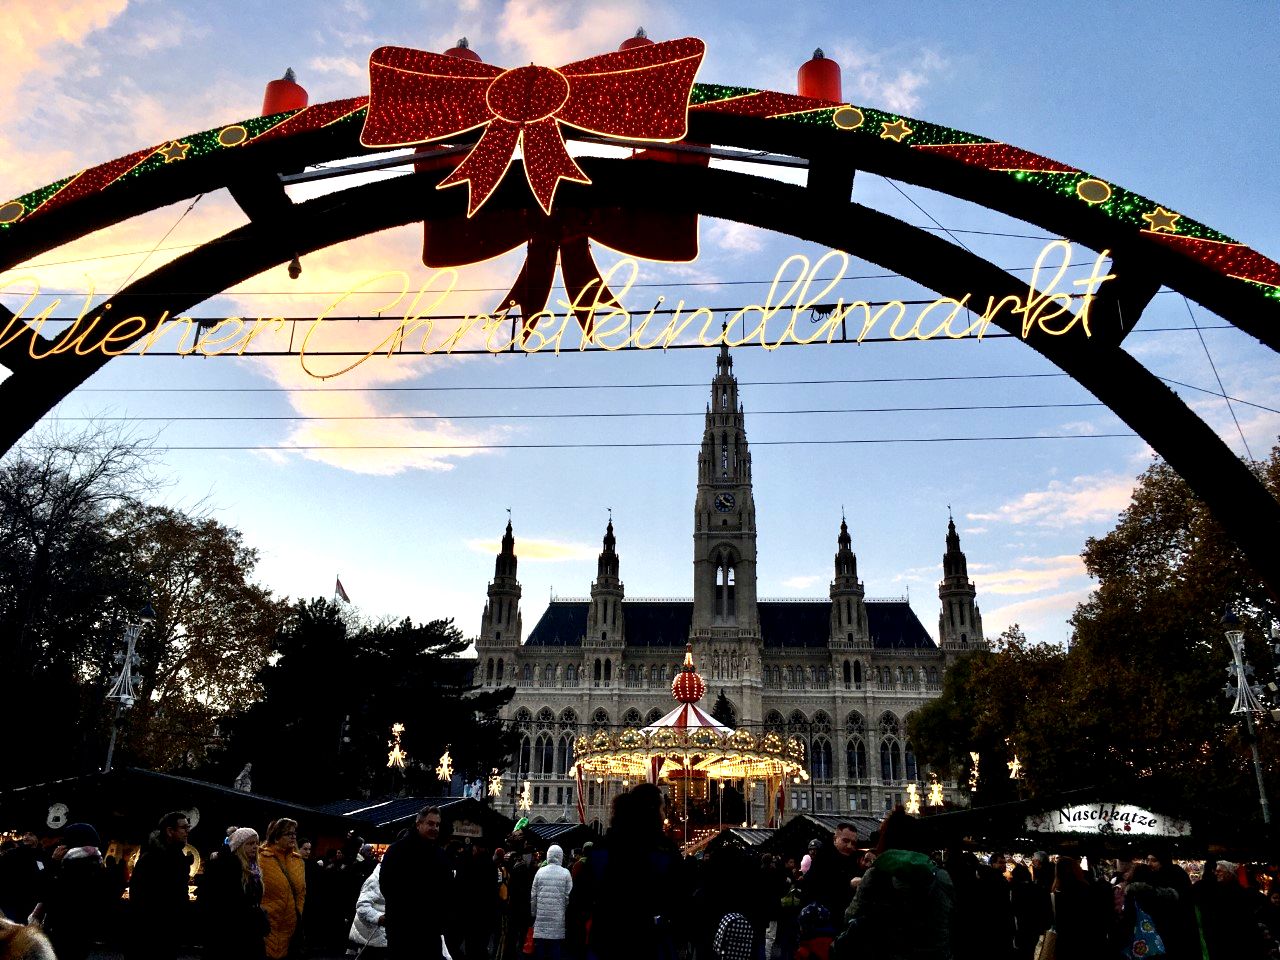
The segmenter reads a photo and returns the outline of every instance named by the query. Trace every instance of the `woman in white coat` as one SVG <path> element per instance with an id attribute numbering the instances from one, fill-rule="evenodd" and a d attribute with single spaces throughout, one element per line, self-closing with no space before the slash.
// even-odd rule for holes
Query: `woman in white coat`
<path id="1" fill-rule="evenodd" d="M 551 845 L 547 852 L 547 861 L 534 876 L 531 893 L 531 910 L 534 918 L 533 933 L 535 959 L 560 960 L 563 943 L 566 937 L 565 915 L 572 887 L 571 872 L 563 866 L 563 849 L 557 845 Z"/>

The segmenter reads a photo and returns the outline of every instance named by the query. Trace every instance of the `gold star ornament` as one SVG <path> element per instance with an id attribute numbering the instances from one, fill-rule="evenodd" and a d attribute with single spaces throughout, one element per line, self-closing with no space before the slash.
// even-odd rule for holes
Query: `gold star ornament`
<path id="1" fill-rule="evenodd" d="M 190 149 L 190 144 L 177 141 L 170 141 L 167 145 L 157 150 L 164 158 L 165 164 L 185 159 L 187 151 Z"/>
<path id="2" fill-rule="evenodd" d="M 891 139 L 897 142 L 901 142 L 914 131 L 901 118 L 891 123 L 882 121 L 882 131 L 881 138 Z"/>
<path id="3" fill-rule="evenodd" d="M 1176 223 L 1182 216 L 1158 205 L 1155 213 L 1142 213 L 1142 218 L 1148 222 L 1150 230 L 1154 232 L 1166 231 L 1172 233 L 1176 232 Z"/>

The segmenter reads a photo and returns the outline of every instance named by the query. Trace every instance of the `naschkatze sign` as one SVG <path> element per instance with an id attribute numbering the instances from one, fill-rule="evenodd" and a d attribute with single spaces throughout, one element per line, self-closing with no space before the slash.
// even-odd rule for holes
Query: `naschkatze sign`
<path id="1" fill-rule="evenodd" d="M 1191 832 L 1189 823 L 1131 805 L 1099 803 L 1085 805 L 1067 806 L 1028 816 L 1025 824 L 1027 831 L 1039 833 L 1087 833 L 1178 837 L 1189 836 Z"/>

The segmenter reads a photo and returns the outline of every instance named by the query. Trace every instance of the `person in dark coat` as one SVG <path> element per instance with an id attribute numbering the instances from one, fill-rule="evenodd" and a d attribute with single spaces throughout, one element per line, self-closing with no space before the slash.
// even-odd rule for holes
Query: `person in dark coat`
<path id="1" fill-rule="evenodd" d="M 1051 893 L 1033 880 L 1032 873 L 1025 865 L 1016 864 L 1011 868 L 1010 876 L 1012 907 L 1015 921 L 1014 954 L 1015 960 L 1030 960 L 1041 936 L 1053 923 Z"/>
<path id="2" fill-rule="evenodd" d="M 576 915 L 591 919 L 586 944 L 588 960 L 672 960 L 676 955 L 675 942 L 683 933 L 684 918 L 680 909 L 686 897 L 682 863 L 678 849 L 663 835 L 662 794 L 655 785 L 640 784 L 615 799 L 611 825 L 605 840 L 594 849 L 579 882 L 575 884 L 571 898 Z"/>
<path id="3" fill-rule="evenodd" d="M 1094 960 L 1111 955 L 1108 951 L 1108 933 L 1114 918 L 1111 887 L 1092 881 L 1086 876 L 1077 859 L 1060 855 L 1056 865 L 1052 899 L 1054 925 L 1057 935 L 1056 960 Z"/>
<path id="4" fill-rule="evenodd" d="M 158 827 L 150 836 L 148 846 L 139 857 L 130 880 L 129 899 L 131 908 L 130 941 L 127 945 L 127 956 L 132 960 L 175 960 L 184 937 L 189 915 L 188 887 L 191 863 L 185 851 L 190 825 L 185 811 L 173 811 L 162 817 Z"/>
<path id="5" fill-rule="evenodd" d="M 862 877 L 846 915 L 847 925 L 831 946 L 833 960 L 951 960 L 951 925 L 954 907 L 954 887 L 946 870 L 936 865 L 924 851 L 928 847 L 922 823 L 898 806 L 881 825 L 876 860 Z"/>
<path id="6" fill-rule="evenodd" d="M 454 935 L 453 920 L 456 914 L 454 878 L 439 841 L 442 818 L 439 808 L 429 805 L 418 812 L 413 830 L 389 847 L 383 858 L 380 874 L 380 885 L 386 904 L 385 918 L 389 955 L 394 960 L 442 960 L 442 938 L 447 938 L 449 951 L 453 956 L 463 956 Z"/>
<path id="7" fill-rule="evenodd" d="M 803 875 L 800 885 L 804 903 L 821 903 L 833 918 L 842 918 L 853 897 L 853 879 L 863 874 L 858 854 L 856 828 L 850 823 L 838 823 L 835 829 L 830 847 L 820 847 L 813 855 L 809 870 Z"/>
<path id="8" fill-rule="evenodd" d="M 1247 892 L 1239 883 L 1236 865 L 1228 861 L 1217 861 L 1211 878 L 1207 873 L 1198 888 L 1204 933 L 1211 960 L 1233 960 L 1261 955 L 1261 937 L 1257 922 L 1252 913 Z"/>
<path id="9" fill-rule="evenodd" d="M 1007 861 L 1003 853 L 992 853 L 985 865 L 979 865 L 976 890 L 978 915 L 976 921 L 980 929 L 984 947 L 983 956 L 989 960 L 1010 960 L 1013 951 L 1015 927 L 1011 885 L 1005 875 Z"/>
<path id="10" fill-rule="evenodd" d="M 261 905 L 263 886 L 258 860 L 259 836 L 252 828 L 239 828 L 230 836 L 228 850 L 210 861 L 205 871 L 199 891 L 198 902 L 204 925 L 205 960 L 260 960 L 264 955 L 264 939 L 269 931 L 269 922 Z"/>
<path id="11" fill-rule="evenodd" d="M 96 830 L 87 823 L 75 823 L 66 828 L 49 874 L 44 903 L 36 908 L 42 915 L 43 925 L 60 960 L 85 960 L 93 948 L 95 936 L 102 931 L 108 905 L 109 887 L 108 877 L 98 848 L 100 841 Z"/>

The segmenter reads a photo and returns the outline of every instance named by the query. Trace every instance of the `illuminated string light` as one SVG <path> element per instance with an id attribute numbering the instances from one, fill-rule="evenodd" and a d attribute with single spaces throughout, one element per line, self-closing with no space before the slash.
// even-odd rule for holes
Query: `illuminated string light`
<path id="1" fill-rule="evenodd" d="M 401 747 L 401 737 L 405 728 L 403 724 L 397 722 L 391 727 L 392 739 L 387 743 L 390 748 L 387 764 L 388 768 L 404 770 L 407 762 L 407 754 Z"/>
<path id="2" fill-rule="evenodd" d="M 1152 231 L 1164 231 L 1172 233 L 1176 231 L 1177 222 L 1181 219 L 1181 215 L 1172 211 L 1167 210 L 1161 206 L 1157 206 L 1156 211 L 1141 214 L 1142 218 L 1148 223 Z"/>
<path id="3" fill-rule="evenodd" d="M 921 808 L 921 799 L 918 793 L 918 788 L 916 783 L 909 783 L 906 787 L 907 796 L 904 806 L 905 812 L 911 815 L 919 815 Z"/>
<path id="4" fill-rule="evenodd" d="M 931 807 L 940 807 L 944 806 L 944 796 L 942 784 L 937 780 L 935 776 L 928 788 L 928 795 L 927 804 Z"/>
<path id="5" fill-rule="evenodd" d="M 166 164 L 173 162 L 184 160 L 188 152 L 191 148 L 191 144 L 175 140 L 170 142 L 165 146 L 161 148 L 157 151 L 163 158 Z"/>
<path id="6" fill-rule="evenodd" d="M 530 810 L 533 804 L 531 786 L 530 780 L 526 779 L 522 786 L 518 801 L 518 809 L 526 812 Z"/>
<path id="7" fill-rule="evenodd" d="M 492 798 L 500 798 L 503 791 L 503 777 L 495 767 L 488 778 L 488 796 Z"/>
<path id="8" fill-rule="evenodd" d="M 907 137 L 915 131 L 900 118 L 892 122 L 881 122 L 882 129 L 881 138 L 888 139 L 901 143 Z"/>
<path id="9" fill-rule="evenodd" d="M 980 753 L 971 751 L 969 755 L 971 760 L 971 766 L 969 778 L 969 787 L 971 792 L 976 793 L 978 788 L 979 777 Z"/>
<path id="10" fill-rule="evenodd" d="M 447 782 L 451 780 L 453 773 L 453 769 L 450 754 L 447 746 L 435 769 L 435 773 L 438 779 L 442 781 Z"/>

